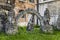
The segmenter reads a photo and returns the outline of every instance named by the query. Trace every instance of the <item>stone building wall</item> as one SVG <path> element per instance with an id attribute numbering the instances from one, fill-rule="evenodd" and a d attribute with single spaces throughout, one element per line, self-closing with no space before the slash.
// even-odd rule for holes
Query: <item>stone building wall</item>
<path id="1" fill-rule="evenodd" d="M 53 15 L 58 15 L 60 10 L 60 1 L 55 1 L 57 2 L 53 2 L 49 4 L 48 5 L 48 9 L 50 10 L 50 14 Z"/>
<path id="2" fill-rule="evenodd" d="M 58 16 L 60 13 L 60 1 L 56 1 L 48 4 L 48 8 L 50 12 L 51 20 L 50 19 L 51 22 L 49 23 L 56 25 L 57 24 L 57 20 Z"/>
<path id="3" fill-rule="evenodd" d="M 50 22 L 50 24 L 56 24 L 58 16 L 60 13 L 60 1 L 59 0 L 49 1 L 46 0 L 46 2 L 40 2 L 39 0 L 39 12 L 41 16 L 44 16 L 44 12 L 46 9 L 47 7 L 50 13 L 50 19 L 51 17 Z"/>

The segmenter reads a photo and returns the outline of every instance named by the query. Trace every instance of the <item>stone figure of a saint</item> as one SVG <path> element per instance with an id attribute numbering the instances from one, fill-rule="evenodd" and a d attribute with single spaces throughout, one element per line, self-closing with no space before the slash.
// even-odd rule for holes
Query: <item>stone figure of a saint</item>
<path id="1" fill-rule="evenodd" d="M 45 22 L 43 23 L 48 24 L 49 24 L 50 18 L 50 16 L 48 8 L 47 7 L 44 13 Z"/>

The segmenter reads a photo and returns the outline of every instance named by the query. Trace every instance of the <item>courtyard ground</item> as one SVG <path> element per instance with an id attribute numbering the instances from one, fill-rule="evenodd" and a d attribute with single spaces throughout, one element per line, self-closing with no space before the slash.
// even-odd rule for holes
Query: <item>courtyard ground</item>
<path id="1" fill-rule="evenodd" d="M 25 28 L 21 27 L 19 29 L 19 33 L 18 33 L 15 35 L 7 35 L 3 33 L 0 33 L 0 40 L 60 40 L 60 31 L 54 31 L 54 34 L 46 34 L 42 33 L 38 30 L 41 30 L 38 28 L 34 28 L 34 31 L 29 32 L 25 30 L 27 29 L 24 27 Z"/>

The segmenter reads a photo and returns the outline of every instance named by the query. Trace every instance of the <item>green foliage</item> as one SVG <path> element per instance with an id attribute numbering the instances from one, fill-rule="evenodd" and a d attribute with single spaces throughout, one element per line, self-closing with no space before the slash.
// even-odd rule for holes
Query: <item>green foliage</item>
<path id="1" fill-rule="evenodd" d="M 55 31 L 54 34 L 47 34 L 41 33 L 39 28 L 35 28 L 33 29 L 35 30 L 30 32 L 26 31 L 26 27 L 19 27 L 19 32 L 15 35 L 7 35 L 3 33 L 0 33 L 0 40 L 60 40 L 60 31 Z"/>
<path id="2" fill-rule="evenodd" d="M 40 26 L 38 25 L 34 25 L 34 28 L 40 28 Z"/>

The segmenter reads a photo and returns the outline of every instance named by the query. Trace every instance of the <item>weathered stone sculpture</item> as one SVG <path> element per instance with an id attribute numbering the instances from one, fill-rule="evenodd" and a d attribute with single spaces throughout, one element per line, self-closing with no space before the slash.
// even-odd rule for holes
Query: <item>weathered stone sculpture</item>
<path id="1" fill-rule="evenodd" d="M 3 12 L 0 12 L 0 32 L 3 31 L 4 31 L 4 27 L 2 26 L 4 26 L 4 22 L 3 21 L 5 20 L 2 20 L 6 17 L 3 16 L 6 16 L 1 13 Z"/>
<path id="2" fill-rule="evenodd" d="M 43 32 L 48 32 L 46 31 L 51 32 L 52 30 L 52 26 L 49 25 L 49 21 L 47 17 L 45 15 L 44 19 L 41 15 L 39 15 L 37 11 L 36 13 L 36 11 L 32 9 L 28 9 L 24 11 L 20 12 L 20 14 L 18 14 L 15 18 L 15 13 L 13 9 L 12 9 L 8 11 L 8 14 L 6 14 L 6 13 L 2 11 L 1 13 L 0 11 L 0 31 L 3 31 L 7 34 L 16 34 L 18 32 L 18 28 L 16 22 L 17 24 L 18 19 L 23 15 L 29 13 L 33 14 L 32 15 L 32 17 L 29 22 L 27 28 L 28 31 L 31 31 L 33 29 L 34 23 L 34 16 L 35 14 L 40 21 L 41 23 L 41 28 Z"/>
<path id="3" fill-rule="evenodd" d="M 43 31 L 45 31 L 47 33 L 52 33 L 53 29 L 52 30 L 53 27 L 49 24 L 50 18 L 49 11 L 47 7 L 44 13 L 44 26 L 46 27 L 43 27 Z"/>
<path id="4" fill-rule="evenodd" d="M 3 32 L 1 31 L 5 32 L 5 25 L 7 21 L 7 16 L 6 12 L 5 12 L 2 10 L 0 10 L 0 32 Z"/>
<path id="5" fill-rule="evenodd" d="M 19 27 L 16 27 L 15 18 L 15 14 L 14 10 L 10 10 L 7 15 L 6 12 L 2 10 L 0 10 L 0 32 L 3 32 L 7 34 L 16 34 L 16 33 L 18 29 L 17 28 Z"/>
<path id="6" fill-rule="evenodd" d="M 19 12 L 21 13 L 17 15 L 16 20 L 17 20 L 16 23 L 20 17 L 25 14 L 31 14 L 32 16 L 29 22 L 28 23 L 27 27 L 27 31 L 29 31 L 33 30 L 34 24 L 34 16 L 32 15 L 36 15 L 39 20 L 40 20 L 41 24 L 41 28 L 43 31 L 42 27 L 44 26 L 43 20 L 44 20 L 42 16 L 35 10 L 29 8 L 29 9 L 24 10 L 26 11 Z"/>
<path id="7" fill-rule="evenodd" d="M 8 19 L 7 17 L 8 21 L 6 24 L 5 32 L 8 34 L 16 34 L 17 30 L 18 30 L 16 26 L 15 19 L 15 14 L 14 10 L 10 10 L 8 13 Z"/>
<path id="8" fill-rule="evenodd" d="M 47 7 L 44 13 L 44 17 L 45 19 L 44 24 L 49 24 L 50 18 L 49 9 L 48 11 Z"/>
<path id="9" fill-rule="evenodd" d="M 46 17 L 43 17 L 39 13 L 32 9 L 27 9 L 27 10 L 20 12 L 20 14 L 17 15 L 16 19 L 17 19 L 17 22 L 19 18 L 23 15 L 28 13 L 31 13 L 31 14 L 33 15 L 33 14 L 37 16 L 38 19 L 40 20 L 41 23 L 41 27 L 40 28 L 41 28 L 42 32 L 46 32 L 46 33 L 49 32 L 49 33 L 52 33 L 53 32 L 53 30 L 51 25 L 49 25 L 49 20 L 48 20 L 49 18 Z M 34 26 L 34 19 L 33 16 L 31 18 L 27 26 L 27 30 L 30 31 L 33 29 L 33 26 Z M 32 14 L 32 13 L 34 13 Z"/>

